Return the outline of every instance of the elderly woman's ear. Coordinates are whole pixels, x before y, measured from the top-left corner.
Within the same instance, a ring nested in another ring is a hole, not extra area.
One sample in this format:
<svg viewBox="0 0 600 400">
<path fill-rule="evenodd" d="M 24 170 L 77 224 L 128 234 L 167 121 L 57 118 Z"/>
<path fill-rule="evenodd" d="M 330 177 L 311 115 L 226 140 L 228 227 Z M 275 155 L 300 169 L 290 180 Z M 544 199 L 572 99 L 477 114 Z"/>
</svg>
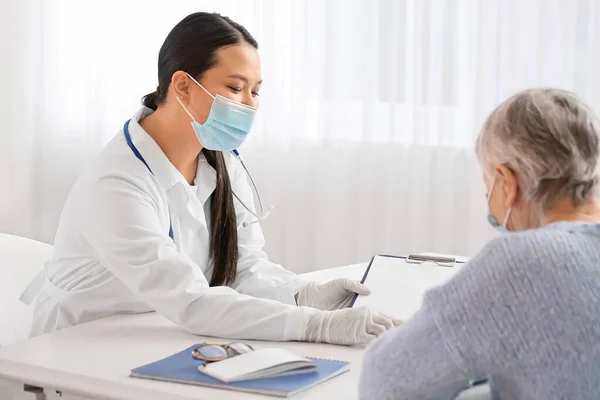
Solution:
<svg viewBox="0 0 600 400">
<path fill-rule="evenodd" d="M 517 201 L 519 193 L 519 185 L 517 177 L 511 169 L 505 165 L 501 164 L 496 167 L 496 173 L 501 184 L 501 189 L 503 202 L 503 206 L 507 209 L 514 206 Z"/>
</svg>

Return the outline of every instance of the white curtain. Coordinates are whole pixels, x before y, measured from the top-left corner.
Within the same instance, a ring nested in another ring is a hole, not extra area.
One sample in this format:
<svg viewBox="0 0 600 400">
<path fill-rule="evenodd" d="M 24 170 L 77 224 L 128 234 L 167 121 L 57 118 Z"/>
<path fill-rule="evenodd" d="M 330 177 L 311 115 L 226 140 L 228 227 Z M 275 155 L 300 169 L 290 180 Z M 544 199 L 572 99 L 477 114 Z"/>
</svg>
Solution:
<svg viewBox="0 0 600 400">
<path fill-rule="evenodd" d="M 241 149 L 266 202 L 277 208 L 263 225 L 271 258 L 298 272 L 368 260 L 373 253 L 407 253 L 425 251 L 472 255 L 494 234 L 487 224 L 484 191 L 472 146 L 480 124 L 495 105 L 519 89 L 535 86 L 554 86 L 573 90 L 600 112 L 600 5 L 597 0 L 288 0 L 153 1 L 3 0 L 0 5 L 0 180 L 0 230 L 52 243 L 64 199 L 80 172 L 139 106 L 141 96 L 155 89 L 157 52 L 170 29 L 184 16 L 195 11 L 217 11 L 245 25 L 260 43 L 263 79 L 260 116 L 249 142 Z"/>
</svg>

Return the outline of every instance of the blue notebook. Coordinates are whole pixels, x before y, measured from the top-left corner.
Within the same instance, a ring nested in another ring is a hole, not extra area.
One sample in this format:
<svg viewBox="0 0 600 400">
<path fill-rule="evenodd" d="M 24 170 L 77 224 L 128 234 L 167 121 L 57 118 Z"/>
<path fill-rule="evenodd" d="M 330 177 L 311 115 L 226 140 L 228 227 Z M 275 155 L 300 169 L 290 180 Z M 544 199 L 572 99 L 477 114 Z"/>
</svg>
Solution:
<svg viewBox="0 0 600 400">
<path fill-rule="evenodd" d="M 198 371 L 198 366 L 202 364 L 202 361 L 194 359 L 191 354 L 198 345 L 194 345 L 178 353 L 163 359 L 137 368 L 131 371 L 131 377 L 182 383 L 247 392 L 257 393 L 282 397 L 289 397 L 343 373 L 349 370 L 351 365 L 347 362 L 306 357 L 319 365 L 315 372 L 296 375 L 285 376 L 230 383 L 226 383 L 213 378 Z"/>
</svg>

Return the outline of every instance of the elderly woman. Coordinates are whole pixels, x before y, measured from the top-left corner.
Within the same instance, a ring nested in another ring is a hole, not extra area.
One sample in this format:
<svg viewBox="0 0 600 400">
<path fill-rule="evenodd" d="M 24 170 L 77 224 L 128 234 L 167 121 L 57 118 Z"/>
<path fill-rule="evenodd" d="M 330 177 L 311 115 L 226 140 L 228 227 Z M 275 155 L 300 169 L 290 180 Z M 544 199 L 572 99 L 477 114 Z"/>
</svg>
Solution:
<svg viewBox="0 0 600 400">
<path fill-rule="evenodd" d="M 591 111 L 571 93 L 548 88 L 521 92 L 498 107 L 487 120 L 477 140 L 476 149 L 487 191 L 490 223 L 500 230 L 509 232 L 493 240 L 449 282 L 428 292 L 419 311 L 402 325 L 382 336 L 366 351 L 360 386 L 360 399 L 452 399 L 474 379 L 488 378 L 495 399 L 600 399 L 600 210 L 595 192 L 599 181 L 598 170 L 600 124 Z"/>
</svg>

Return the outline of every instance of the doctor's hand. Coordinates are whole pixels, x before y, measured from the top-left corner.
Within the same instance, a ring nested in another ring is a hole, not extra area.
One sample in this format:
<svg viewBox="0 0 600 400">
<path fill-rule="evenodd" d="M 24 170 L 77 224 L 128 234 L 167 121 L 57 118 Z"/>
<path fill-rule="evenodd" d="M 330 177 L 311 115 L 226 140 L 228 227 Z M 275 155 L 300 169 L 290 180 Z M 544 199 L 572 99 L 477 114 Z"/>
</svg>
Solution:
<svg viewBox="0 0 600 400">
<path fill-rule="evenodd" d="M 323 310 L 335 310 L 347 307 L 351 301 L 355 293 L 362 295 L 366 295 L 370 294 L 370 290 L 364 285 L 357 281 L 351 280 L 344 278 L 340 278 L 321 284 L 315 282 L 311 282 L 302 287 L 297 296 L 297 305 L 311 307 Z"/>
<path fill-rule="evenodd" d="M 345 345 L 366 344 L 401 323 L 401 321 L 390 317 L 369 308 L 363 307 L 357 308 L 348 308 L 341 310 L 316 312 L 309 315 L 306 331 L 305 341 L 316 342 L 320 342 Z"/>
</svg>

